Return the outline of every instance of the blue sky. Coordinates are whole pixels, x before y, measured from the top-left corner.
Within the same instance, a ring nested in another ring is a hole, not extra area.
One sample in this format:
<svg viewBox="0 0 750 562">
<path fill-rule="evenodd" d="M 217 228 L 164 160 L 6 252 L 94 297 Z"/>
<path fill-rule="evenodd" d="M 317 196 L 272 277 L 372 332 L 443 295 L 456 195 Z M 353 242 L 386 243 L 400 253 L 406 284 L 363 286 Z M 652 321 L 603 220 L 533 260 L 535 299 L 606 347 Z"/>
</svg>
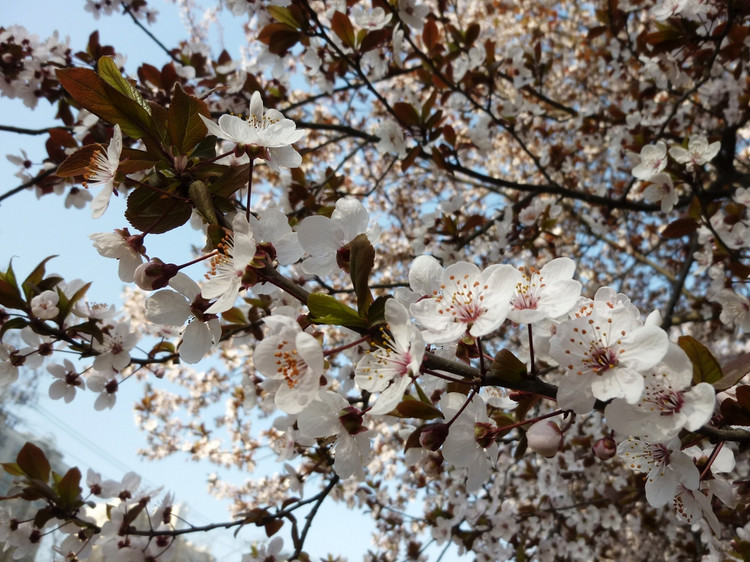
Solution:
<svg viewBox="0 0 750 562">
<path fill-rule="evenodd" d="M 30 407 L 15 410 L 23 420 L 17 429 L 55 438 L 68 464 L 100 471 L 105 478 L 119 478 L 128 470 L 136 470 L 153 487 L 162 485 L 175 492 L 178 500 L 188 505 L 188 519 L 196 525 L 229 520 L 226 505 L 205 493 L 206 475 L 217 470 L 213 464 L 188 462 L 180 455 L 156 462 L 141 461 L 136 455 L 137 448 L 146 445 L 143 436 L 133 424 L 132 404 L 140 395 L 140 387 L 125 385 L 114 409 L 98 412 L 93 411 L 93 395 L 84 395 L 68 405 L 48 399 L 46 392 L 49 382 L 42 374 L 39 400 Z M 20 277 L 26 275 L 45 257 L 58 254 L 48 265 L 48 272 L 58 272 L 68 281 L 77 277 L 94 282 L 88 294 L 89 301 L 118 303 L 122 287 L 117 279 L 115 262 L 99 256 L 88 239 L 89 234 L 126 226 L 123 216 L 124 201 L 114 200 L 105 216 L 94 222 L 88 210 L 64 209 L 62 197 L 51 195 L 39 200 L 28 190 L 0 203 L 0 266 L 4 268 L 12 257 L 14 269 Z M 91 31 L 99 29 L 102 43 L 110 44 L 128 56 L 127 70 L 133 72 L 142 60 L 158 66 L 167 62 L 166 56 L 125 16 L 117 15 L 96 20 L 83 10 L 84 0 L 25 0 L 25 2 L 0 2 L 0 25 L 20 25 L 44 39 L 58 28 L 62 38 L 69 34 L 74 51 L 84 48 Z M 327 509 L 308 539 L 308 552 L 323 557 L 331 547 L 358 560 L 370 543 L 364 522 L 346 533 L 353 541 L 342 549 L 339 543 L 334 547 L 322 531 L 334 521 L 353 520 L 343 509 Z M 0 194 L 10 190 L 21 182 L 12 175 L 18 170 L 5 159 L 6 154 L 19 154 L 22 147 L 36 163 L 45 155 L 42 138 L 0 132 Z M 251 541 L 264 539 L 264 532 L 254 527 L 247 527 L 234 539 L 230 531 L 191 536 L 190 540 L 209 547 L 218 560 L 238 561 Z M 0 99 L 0 124 L 37 129 L 52 125 L 54 112 L 44 101 L 32 112 L 19 100 Z M 161 40 L 170 47 L 185 35 L 177 10 L 172 3 L 153 0 L 150 4 L 161 12 L 154 28 Z M 178 241 L 168 235 L 149 239 L 147 244 L 150 254 L 170 256 L 174 261 L 189 257 L 183 231 Z M 220 471 L 223 476 L 238 482 L 250 476 Z M 233 36 L 229 33 L 223 38 L 228 49 Z M 237 45 L 240 37 L 238 33 L 233 39 Z M 223 25 L 226 32 L 234 28 Z"/>
<path fill-rule="evenodd" d="M 118 478 L 132 469 L 144 476 L 147 485 L 174 491 L 178 500 L 187 504 L 189 521 L 196 525 L 228 520 L 226 505 L 207 494 L 204 485 L 207 475 L 217 470 L 213 464 L 189 462 L 177 455 L 158 462 L 145 462 L 136 457 L 136 450 L 145 445 L 145 439 L 133 424 L 132 403 L 140 397 L 140 387 L 125 384 L 114 410 L 93 411 L 93 393 L 79 397 L 70 405 L 48 399 L 46 392 L 49 382 L 42 374 L 37 403 L 15 411 L 24 419 L 17 429 L 55 438 L 68 464 L 98 470 L 106 478 Z M 123 216 L 124 204 L 122 198 L 113 200 L 107 213 L 96 221 L 90 218 L 90 210 L 64 209 L 62 196 L 46 196 L 38 201 L 31 190 L 17 194 L 0 204 L 0 266 L 4 268 L 11 258 L 17 275 L 25 276 L 45 257 L 58 254 L 48 265 L 47 271 L 61 274 L 67 281 L 78 277 L 94 282 L 87 296 L 91 302 L 119 303 L 122 287 L 116 277 L 116 263 L 98 255 L 88 239 L 89 234 L 126 226 Z M 0 25 L 20 25 L 44 39 L 58 28 L 62 37 L 69 35 L 74 51 L 84 48 L 90 33 L 99 28 L 102 44 L 110 44 L 127 56 L 126 70 L 133 73 L 142 60 L 160 67 L 168 59 L 127 16 L 117 15 L 96 20 L 83 10 L 84 0 L 26 0 L 22 2 L 0 2 Z M 320 513 L 308 538 L 306 550 L 316 558 L 330 553 L 346 555 L 351 560 L 359 560 L 370 546 L 371 519 L 328 504 Z M 5 159 L 6 154 L 18 154 L 24 148 L 34 162 L 40 162 L 45 153 L 41 137 L 23 136 L 0 131 L 0 194 L 21 183 L 12 175 L 18 170 Z M 189 537 L 194 542 L 208 546 L 219 561 L 238 562 L 250 541 L 265 539 L 264 532 L 248 526 L 234 539 L 230 530 Z M 19 101 L 0 97 L 0 124 L 39 129 L 53 124 L 54 109 L 44 102 L 32 112 Z M 185 34 L 178 11 L 171 2 L 151 0 L 150 4 L 159 11 L 157 24 L 151 28 L 167 46 L 174 46 Z M 168 235 L 147 239 L 149 254 L 169 257 L 171 262 L 190 259 L 182 228 L 177 239 Z M 222 20 L 223 45 L 235 58 L 243 38 L 239 30 L 239 19 Z M 251 475 L 217 471 L 225 478 L 238 482 Z M 264 470 L 281 470 L 282 466 L 269 463 Z M 203 245 L 197 233 L 195 244 Z M 345 520 L 346 532 L 340 533 Z M 442 560 L 450 561 L 450 552 Z"/>
</svg>

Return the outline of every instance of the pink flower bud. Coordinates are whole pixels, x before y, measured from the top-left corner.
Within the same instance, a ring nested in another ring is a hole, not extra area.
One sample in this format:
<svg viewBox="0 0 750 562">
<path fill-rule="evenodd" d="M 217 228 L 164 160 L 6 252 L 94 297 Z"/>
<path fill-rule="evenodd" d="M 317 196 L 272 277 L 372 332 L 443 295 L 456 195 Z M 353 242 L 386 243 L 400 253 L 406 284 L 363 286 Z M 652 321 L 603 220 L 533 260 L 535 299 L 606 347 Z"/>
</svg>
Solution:
<svg viewBox="0 0 750 562">
<path fill-rule="evenodd" d="M 137 285 L 144 290 L 154 290 L 162 288 L 166 286 L 171 278 L 175 276 L 178 272 L 178 267 L 174 264 L 165 264 L 157 258 L 153 258 L 149 262 L 139 265 L 134 272 L 134 278 Z"/>
<path fill-rule="evenodd" d="M 617 451 L 617 444 L 611 437 L 607 436 L 596 441 L 592 447 L 592 451 L 595 456 L 601 460 L 605 461 L 614 457 Z"/>
<path fill-rule="evenodd" d="M 550 458 L 556 455 L 562 441 L 562 434 L 557 424 L 550 421 L 540 421 L 530 426 L 526 433 L 528 445 L 531 449 L 544 456 Z"/>
</svg>

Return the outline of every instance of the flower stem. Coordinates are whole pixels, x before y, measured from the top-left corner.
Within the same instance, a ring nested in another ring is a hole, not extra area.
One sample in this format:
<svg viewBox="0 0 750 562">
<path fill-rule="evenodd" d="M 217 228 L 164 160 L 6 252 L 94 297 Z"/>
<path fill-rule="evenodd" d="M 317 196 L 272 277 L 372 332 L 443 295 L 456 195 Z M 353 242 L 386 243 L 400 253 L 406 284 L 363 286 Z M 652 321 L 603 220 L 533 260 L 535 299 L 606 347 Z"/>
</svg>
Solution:
<svg viewBox="0 0 750 562">
<path fill-rule="evenodd" d="M 370 339 L 370 335 L 368 334 L 354 341 L 344 345 L 324 351 L 323 355 L 326 357 L 330 356 L 345 350 L 356 346 Z"/>
<path fill-rule="evenodd" d="M 250 160 L 248 178 L 248 188 L 246 203 L 246 218 L 249 222 L 249 220 L 251 209 L 251 202 L 252 184 L 252 180 L 254 164 L 254 159 L 251 155 Z"/>
<path fill-rule="evenodd" d="M 545 419 L 559 415 L 563 414 L 568 410 L 561 409 L 552 412 L 535 418 L 532 418 L 515 423 L 507 426 L 499 427 L 497 431 L 503 431 L 507 430 L 512 429 L 537 422 Z"/>
<path fill-rule="evenodd" d="M 472 388 L 465 402 L 449 421 L 445 424 L 450 427 L 460 415 L 466 408 L 473 398 L 477 392 L 475 388 Z"/>
<path fill-rule="evenodd" d="M 703 471 L 700 476 L 700 480 L 702 481 L 709 471 L 713 463 L 716 459 L 718 455 L 724 444 L 724 441 L 719 441 L 715 446 L 711 454 L 708 459 L 707 463 Z"/>
<path fill-rule="evenodd" d="M 473 385 L 477 384 L 474 381 L 457 378 L 452 377 L 445 374 L 434 371 L 430 369 L 421 369 L 421 372 L 447 381 L 460 384 Z"/>
<path fill-rule="evenodd" d="M 177 267 L 178 270 L 200 262 L 204 260 L 209 259 L 219 254 L 218 250 L 214 250 L 214 251 L 208 254 L 199 257 L 178 266 Z"/>
<path fill-rule="evenodd" d="M 529 351 L 530 369 L 530 373 L 529 373 L 532 377 L 536 375 L 535 358 L 533 342 L 533 335 L 532 324 L 529 323 L 528 326 Z"/>
</svg>

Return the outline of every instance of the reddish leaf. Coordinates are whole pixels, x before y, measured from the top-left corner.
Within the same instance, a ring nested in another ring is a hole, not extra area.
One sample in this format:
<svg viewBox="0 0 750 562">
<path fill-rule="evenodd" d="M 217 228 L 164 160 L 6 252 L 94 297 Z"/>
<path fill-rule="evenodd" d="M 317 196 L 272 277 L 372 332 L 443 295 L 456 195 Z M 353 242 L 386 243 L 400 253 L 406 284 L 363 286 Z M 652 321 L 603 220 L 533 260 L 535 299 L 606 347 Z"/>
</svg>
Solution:
<svg viewBox="0 0 750 562">
<path fill-rule="evenodd" d="M 391 31 L 387 28 L 368 32 L 360 42 L 360 52 L 363 53 L 374 49 L 378 47 L 390 38 Z"/>
<path fill-rule="evenodd" d="M 457 136 L 454 128 L 450 125 L 443 125 L 442 130 L 443 136 L 445 141 L 449 144 L 451 148 L 455 149 Z"/>
<path fill-rule="evenodd" d="M 422 34 L 423 42 L 431 54 L 433 52 L 440 39 L 440 33 L 434 19 L 428 19 L 425 23 Z"/>
<path fill-rule="evenodd" d="M 707 382 L 712 384 L 718 382 L 722 377 L 721 367 L 716 359 L 707 347 L 691 336 L 682 336 L 678 338 L 678 344 L 686 353 L 690 359 L 693 366 L 693 383 Z"/>
<path fill-rule="evenodd" d="M 141 231 L 146 231 L 156 234 L 163 233 L 183 225 L 189 220 L 192 210 L 192 206 L 184 201 L 170 197 L 167 193 L 161 194 L 151 189 L 142 187 L 135 190 L 128 196 L 125 216 L 132 226 Z"/>
<path fill-rule="evenodd" d="M 284 521 L 279 519 L 274 519 L 274 520 L 267 522 L 264 526 L 267 537 L 271 537 L 275 534 L 282 528 Z"/>
<path fill-rule="evenodd" d="M 750 372 L 750 353 L 746 353 L 728 363 L 722 369 L 724 376 L 713 384 L 714 388 L 718 391 L 726 390 L 734 386 L 746 375 Z"/>
<path fill-rule="evenodd" d="M 750 426 L 750 412 L 739 405 L 738 402 L 732 399 L 726 399 L 721 404 L 720 411 L 725 423 L 731 425 Z"/>
<path fill-rule="evenodd" d="M 56 71 L 57 78 L 68 93 L 80 106 L 87 109 L 99 117 L 109 122 L 120 125 L 123 133 L 135 139 L 143 137 L 147 132 L 147 124 L 151 121 L 145 109 L 113 88 L 94 72 L 84 68 L 63 68 Z"/>
<path fill-rule="evenodd" d="M 684 217 L 686 218 L 681 218 L 674 221 L 665 227 L 661 234 L 662 238 L 679 238 L 691 234 L 697 230 L 700 225 L 699 225 L 698 221 L 690 217 Z"/>
<path fill-rule="evenodd" d="M 401 163 L 402 172 L 406 172 L 408 169 L 414 162 L 416 158 L 420 152 L 420 147 L 416 145 L 410 152 L 407 156 Z"/>
<path fill-rule="evenodd" d="M 470 47 L 479 36 L 481 29 L 480 25 L 475 22 L 468 27 L 465 33 L 465 39 L 464 39 L 466 47 Z"/>
<path fill-rule="evenodd" d="M 37 479 L 45 483 L 48 481 L 51 469 L 49 462 L 41 449 L 28 441 L 20 451 L 17 456 L 16 462 L 19 468 L 31 479 Z"/>
<path fill-rule="evenodd" d="M 210 113 L 205 102 L 193 96 L 186 94 L 180 84 L 175 84 L 167 120 L 167 127 L 172 143 L 180 153 L 185 155 L 189 154 L 195 145 L 206 136 L 207 128 L 199 115 L 210 119 Z"/>
<path fill-rule="evenodd" d="M 280 23 L 270 23 L 261 30 L 258 37 L 260 41 L 268 46 L 270 52 L 282 56 L 300 40 L 301 33 L 295 29 L 287 25 Z"/>
<path fill-rule="evenodd" d="M 750 266 L 741 263 L 736 261 L 730 261 L 727 267 L 730 271 L 737 277 L 742 280 L 750 278 Z"/>
<path fill-rule="evenodd" d="M 219 169 L 222 173 L 221 177 L 210 184 L 209 188 L 212 194 L 227 198 L 240 189 L 247 186 L 249 175 L 249 163 L 241 166 L 221 166 Z"/>
<path fill-rule="evenodd" d="M 149 83 L 163 90 L 164 88 L 162 82 L 162 75 L 158 68 L 144 62 L 138 69 L 137 72 L 139 78 L 142 83 Z"/>
<path fill-rule="evenodd" d="M 90 144 L 81 148 L 66 158 L 64 162 L 57 169 L 56 174 L 60 177 L 72 177 L 84 175 L 91 162 L 92 159 L 97 151 L 106 152 L 106 148 L 99 144 Z"/>
<path fill-rule="evenodd" d="M 118 170 L 126 174 L 127 174 L 150 169 L 158 162 L 158 158 L 149 152 L 141 150 L 129 148 L 123 148 Z"/>
<path fill-rule="evenodd" d="M 394 112 L 403 125 L 410 127 L 413 126 L 418 126 L 420 122 L 420 118 L 419 114 L 414 106 L 405 102 L 396 102 L 393 106 Z"/>
<path fill-rule="evenodd" d="M 331 19 L 331 28 L 346 46 L 354 49 L 356 45 L 354 28 L 347 16 L 341 12 L 336 11 Z"/>
<path fill-rule="evenodd" d="M 373 297 L 368 285 L 368 281 L 374 266 L 375 250 L 365 234 L 360 234 L 350 243 L 350 261 L 349 265 L 351 278 L 357 299 L 358 311 L 361 317 L 366 317 L 369 308 L 373 301 Z"/>
</svg>

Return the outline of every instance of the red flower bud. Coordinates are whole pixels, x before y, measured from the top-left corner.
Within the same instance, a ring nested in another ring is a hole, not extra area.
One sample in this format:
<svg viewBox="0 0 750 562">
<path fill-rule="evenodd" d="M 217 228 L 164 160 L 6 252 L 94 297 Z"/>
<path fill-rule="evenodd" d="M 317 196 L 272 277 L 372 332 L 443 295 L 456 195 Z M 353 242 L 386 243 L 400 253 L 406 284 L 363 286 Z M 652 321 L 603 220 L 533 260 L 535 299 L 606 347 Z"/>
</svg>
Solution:
<svg viewBox="0 0 750 562">
<path fill-rule="evenodd" d="M 165 264 L 157 258 L 153 258 L 148 262 L 144 263 L 137 267 L 134 273 L 134 278 L 137 285 L 144 290 L 156 290 L 164 287 L 168 284 L 169 280 L 177 274 L 179 270 L 175 264 Z"/>
<path fill-rule="evenodd" d="M 595 456 L 601 460 L 605 461 L 614 457 L 617 451 L 617 444 L 611 437 L 607 436 L 596 441 L 592 447 L 592 451 Z"/>
<path fill-rule="evenodd" d="M 419 435 L 419 441 L 421 446 L 432 451 L 436 451 L 441 447 L 448 435 L 449 427 L 446 423 L 438 423 L 426 426 Z"/>
</svg>

